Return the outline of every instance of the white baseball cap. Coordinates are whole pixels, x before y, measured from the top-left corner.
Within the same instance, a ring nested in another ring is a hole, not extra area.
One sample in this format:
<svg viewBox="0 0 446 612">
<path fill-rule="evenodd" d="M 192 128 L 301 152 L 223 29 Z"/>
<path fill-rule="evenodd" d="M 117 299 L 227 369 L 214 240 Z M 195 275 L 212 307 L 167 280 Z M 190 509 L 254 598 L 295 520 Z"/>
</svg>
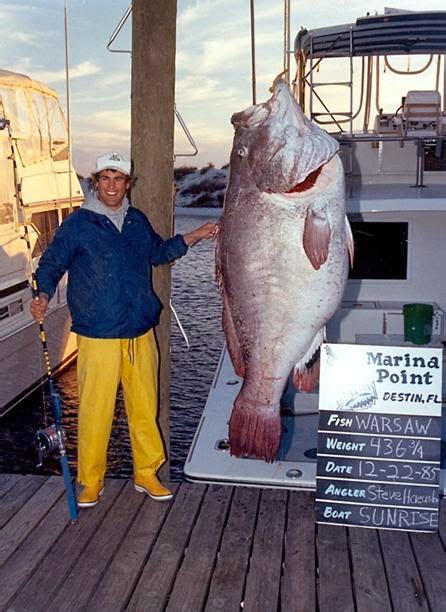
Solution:
<svg viewBox="0 0 446 612">
<path fill-rule="evenodd" d="M 115 152 L 110 152 L 112 153 L 107 153 L 97 158 L 96 165 L 96 171 L 97 173 L 107 169 L 117 170 L 129 176 L 130 176 L 131 172 L 131 165 L 129 160 L 124 156 L 120 154 Z"/>
</svg>

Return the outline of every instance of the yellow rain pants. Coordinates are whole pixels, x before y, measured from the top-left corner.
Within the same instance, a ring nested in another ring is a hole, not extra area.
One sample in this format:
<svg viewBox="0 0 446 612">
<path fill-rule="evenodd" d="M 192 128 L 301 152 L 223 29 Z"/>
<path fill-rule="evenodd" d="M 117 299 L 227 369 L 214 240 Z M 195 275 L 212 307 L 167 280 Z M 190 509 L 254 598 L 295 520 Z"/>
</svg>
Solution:
<svg viewBox="0 0 446 612">
<path fill-rule="evenodd" d="M 153 474 L 166 459 L 164 447 L 157 423 L 158 393 L 158 352 L 154 332 L 151 330 L 142 336 L 132 339 L 99 339 L 77 336 L 78 355 L 77 370 L 79 393 L 78 436 L 78 481 L 85 486 L 92 486 L 103 482 L 106 469 L 107 450 L 112 426 L 118 384 L 122 383 L 129 428 L 135 478 Z"/>
</svg>

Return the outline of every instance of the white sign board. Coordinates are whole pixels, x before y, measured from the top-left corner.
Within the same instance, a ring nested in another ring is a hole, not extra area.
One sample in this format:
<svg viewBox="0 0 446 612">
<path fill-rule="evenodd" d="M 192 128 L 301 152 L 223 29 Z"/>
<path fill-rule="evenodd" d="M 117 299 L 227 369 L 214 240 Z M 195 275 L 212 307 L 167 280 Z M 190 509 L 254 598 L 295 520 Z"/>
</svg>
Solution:
<svg viewBox="0 0 446 612">
<path fill-rule="evenodd" d="M 324 523 L 433 532 L 438 526 L 438 489 L 440 468 L 441 438 L 442 350 L 432 348 L 323 344 L 321 353 L 316 508 L 317 522 Z"/>
</svg>

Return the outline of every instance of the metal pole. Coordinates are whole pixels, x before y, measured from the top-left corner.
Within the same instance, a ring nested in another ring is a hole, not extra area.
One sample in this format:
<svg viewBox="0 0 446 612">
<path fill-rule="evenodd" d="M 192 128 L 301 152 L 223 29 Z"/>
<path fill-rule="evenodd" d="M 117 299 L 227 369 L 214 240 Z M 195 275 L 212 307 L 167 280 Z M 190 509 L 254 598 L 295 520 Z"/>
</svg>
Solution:
<svg viewBox="0 0 446 612">
<path fill-rule="evenodd" d="M 446 112 L 446 55 L 444 54 L 442 55 L 443 63 L 443 112 Z"/>
<path fill-rule="evenodd" d="M 254 0 L 250 0 L 251 38 L 251 61 L 252 83 L 252 101 L 253 105 L 256 104 L 256 76 L 255 53 L 255 25 L 254 4 Z"/>
<path fill-rule="evenodd" d="M 69 193 L 70 211 L 72 208 L 72 182 L 71 178 L 72 160 L 71 122 L 70 101 L 69 65 L 68 42 L 68 17 L 67 0 L 65 0 L 64 9 L 64 16 L 65 62 L 66 86 L 67 123 L 68 143 L 68 171 Z"/>
<path fill-rule="evenodd" d="M 290 0 L 284 0 L 284 59 L 283 66 L 286 76 L 288 83 L 290 83 L 290 19 Z"/>
</svg>

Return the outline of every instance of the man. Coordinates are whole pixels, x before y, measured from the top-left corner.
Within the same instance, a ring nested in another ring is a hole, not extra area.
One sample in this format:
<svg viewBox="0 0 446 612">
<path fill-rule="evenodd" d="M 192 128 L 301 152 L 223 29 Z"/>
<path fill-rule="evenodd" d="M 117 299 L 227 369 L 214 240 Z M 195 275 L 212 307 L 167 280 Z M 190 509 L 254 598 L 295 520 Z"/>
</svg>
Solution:
<svg viewBox="0 0 446 612">
<path fill-rule="evenodd" d="M 77 371 L 79 394 L 78 437 L 78 480 L 83 486 L 78 498 L 79 507 L 95 506 L 102 494 L 106 467 L 106 457 L 113 419 L 117 387 L 122 382 L 132 450 L 135 489 L 159 501 L 171 499 L 172 493 L 157 478 L 156 472 L 166 459 L 163 443 L 157 423 L 158 391 L 158 352 L 153 329 L 158 322 L 162 305 L 153 291 L 150 266 L 169 263 L 184 255 L 190 246 L 204 239 L 215 238 L 218 225 L 207 223 L 188 233 L 164 240 L 156 233 L 145 215 L 129 204 L 126 194 L 132 182 L 130 161 L 118 153 L 109 153 L 98 158 L 94 177 L 95 191 L 86 198 L 83 207 L 69 215 L 57 231 L 53 240 L 41 258 L 37 271 L 39 295 L 31 304 L 31 313 L 37 321 L 42 320 L 60 279 L 68 271 L 67 299 L 72 319 L 72 330 L 77 333 L 78 356 Z"/>
</svg>

